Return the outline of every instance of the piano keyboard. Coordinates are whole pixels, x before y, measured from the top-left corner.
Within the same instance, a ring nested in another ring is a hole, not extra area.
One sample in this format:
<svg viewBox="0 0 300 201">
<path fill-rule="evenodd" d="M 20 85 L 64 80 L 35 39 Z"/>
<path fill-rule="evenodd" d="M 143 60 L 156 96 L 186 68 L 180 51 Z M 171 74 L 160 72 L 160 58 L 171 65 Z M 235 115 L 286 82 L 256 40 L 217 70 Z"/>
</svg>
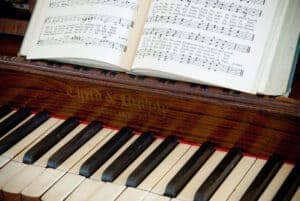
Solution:
<svg viewBox="0 0 300 201">
<path fill-rule="evenodd" d="M 95 200 L 140 201 L 208 201 L 250 201 L 254 200 L 265 201 L 300 200 L 300 166 L 284 163 L 280 156 L 273 155 L 267 160 L 247 155 L 237 148 L 233 148 L 227 151 L 216 148 L 212 142 L 206 142 L 199 146 L 183 143 L 175 136 L 169 136 L 165 138 L 158 137 L 152 132 L 137 134 L 133 129 L 126 127 L 118 130 L 105 127 L 99 122 L 82 123 L 77 118 L 73 117 L 64 120 L 52 117 L 45 111 L 34 114 L 27 108 L 23 108 L 16 111 L 7 106 L 1 106 L 0 114 L 0 200 L 41 200 L 54 201 L 58 200 L 75 201 Z"/>
</svg>

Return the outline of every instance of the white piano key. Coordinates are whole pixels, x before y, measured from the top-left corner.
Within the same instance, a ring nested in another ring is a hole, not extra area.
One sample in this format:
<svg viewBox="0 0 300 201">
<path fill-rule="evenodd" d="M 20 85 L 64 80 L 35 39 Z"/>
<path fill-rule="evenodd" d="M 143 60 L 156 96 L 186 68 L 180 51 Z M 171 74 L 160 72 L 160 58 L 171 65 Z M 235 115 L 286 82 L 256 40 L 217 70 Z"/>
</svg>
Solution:
<svg viewBox="0 0 300 201">
<path fill-rule="evenodd" d="M 42 196 L 42 200 L 45 201 L 63 201 L 69 194 L 73 192 L 73 191 L 85 178 L 81 176 L 72 174 L 71 173 L 67 173 L 56 183 Z"/>
<path fill-rule="evenodd" d="M 188 150 L 191 146 L 186 144 L 178 144 L 166 158 L 149 174 L 138 187 L 140 189 L 147 191 L 151 191 L 153 188 L 164 176 L 178 161 Z"/>
<path fill-rule="evenodd" d="M 53 169 L 48 169 L 47 167 L 44 172 L 34 179 L 31 184 L 28 185 L 22 192 L 22 197 L 26 198 L 30 198 L 32 199 L 36 198 L 40 198 L 47 190 L 65 174 L 65 172 Z"/>
<path fill-rule="evenodd" d="M 12 111 L 2 118 L 0 120 L 0 124 L 2 122 L 16 112 L 16 110 L 14 110 Z"/>
<path fill-rule="evenodd" d="M 106 129 L 110 131 L 109 132 L 105 138 L 101 141 L 94 147 L 93 146 L 92 150 L 76 163 L 68 172 L 75 174 L 79 174 L 80 169 L 83 163 L 92 155 L 101 147 L 115 135 L 118 131 L 116 130 Z"/>
<path fill-rule="evenodd" d="M 145 198 L 148 193 L 148 192 L 139 189 L 133 188 L 132 188 L 131 187 L 124 190 L 116 200 L 117 201 L 141 201 Z"/>
<path fill-rule="evenodd" d="M 125 185 L 128 177 L 134 170 L 147 156 L 151 154 L 154 149 L 159 146 L 159 144 L 163 141 L 160 139 L 156 139 L 139 157 L 127 168 L 123 171 L 119 177 L 117 177 L 117 178 L 113 183 L 120 185 Z"/>
<path fill-rule="evenodd" d="M 54 118 L 50 118 L 45 122 L 24 138 L 17 143 L 3 154 L 5 156 L 9 158 L 13 158 L 16 156 L 30 145 L 34 143 L 35 139 L 36 140 L 49 130 L 57 125 L 58 125 L 59 119 Z M 19 161 L 21 162 L 20 159 Z"/>
<path fill-rule="evenodd" d="M 5 156 L 0 155 L 0 168 L 1 168 L 5 165 L 10 161 L 10 158 L 8 158 Z"/>
<path fill-rule="evenodd" d="M 97 189 L 97 190 L 93 196 L 88 199 L 90 201 L 100 200 L 109 201 L 114 201 L 122 192 L 125 188 L 124 186 L 120 186 L 112 183 L 106 183 L 99 189 Z"/>
<path fill-rule="evenodd" d="M 90 178 L 93 179 L 97 180 L 101 180 L 102 174 L 107 167 L 122 153 L 140 136 L 136 135 L 133 135 L 117 152 L 102 165 Z"/>
<path fill-rule="evenodd" d="M 184 165 L 192 156 L 197 150 L 200 147 L 196 146 L 191 146 L 191 147 L 179 160 L 172 168 L 159 182 L 151 191 L 152 192 L 158 194 L 163 195 L 167 186 L 167 185 L 170 181 L 176 174 Z"/>
<path fill-rule="evenodd" d="M 42 167 L 46 167 L 47 165 L 47 163 L 50 157 L 59 149 L 73 138 L 83 129 L 87 126 L 83 124 L 79 124 L 78 126 L 69 133 L 61 140 L 54 146 L 49 150 L 40 158 L 33 164 Z"/>
<path fill-rule="evenodd" d="M 265 190 L 262 194 L 258 200 L 259 201 L 271 201 L 287 177 L 288 175 L 291 171 L 293 167 L 293 165 L 289 164 L 283 164 L 282 166 L 277 173 Z"/>
<path fill-rule="evenodd" d="M 83 201 L 87 200 L 92 196 L 104 185 L 106 185 L 102 182 L 89 179 L 85 179 L 68 197 L 66 200 L 67 201 Z"/>
<path fill-rule="evenodd" d="M 300 187 L 299 187 L 293 197 L 291 201 L 299 201 L 300 199 Z"/>
<path fill-rule="evenodd" d="M 33 114 L 30 115 L 18 124 L 13 128 L 6 133 L 6 134 L 1 137 L 0 136 L 0 140 L 4 138 L 5 137 L 10 134 L 21 126 L 25 123 L 31 118 L 35 115 Z"/>
<path fill-rule="evenodd" d="M 26 152 L 37 143 L 47 135 L 50 133 L 60 125 L 64 120 L 59 119 L 55 119 L 57 120 L 56 124 L 55 122 L 52 127 L 51 127 L 45 132 L 41 135 L 40 136 L 38 132 L 34 134 L 32 138 L 38 137 L 32 142 L 34 143 L 30 143 L 29 146 L 28 146 L 16 156 L 15 155 L 14 160 L 21 162 L 23 162 L 23 158 Z M 14 152 L 18 152 L 18 150 L 16 146 L 16 151 Z M 55 121 L 54 119 L 53 121 Z"/>
<path fill-rule="evenodd" d="M 22 191 L 30 184 L 32 180 L 40 175 L 44 170 L 44 168 L 33 166 L 26 165 L 22 170 L 13 176 L 13 180 L 11 180 L 6 184 L 4 185 L 3 189 L 2 189 L 4 193 L 15 194 L 21 194 Z"/>
<path fill-rule="evenodd" d="M 218 189 L 211 198 L 210 201 L 215 201 L 226 200 L 240 182 L 251 167 L 252 167 L 256 160 L 256 158 L 252 157 L 244 156 L 239 162 L 236 166 L 224 181 Z"/>
<path fill-rule="evenodd" d="M 107 137 L 113 130 L 105 128 L 103 128 L 88 141 L 83 145 L 76 151 L 66 160 L 56 169 L 67 171 L 70 169 L 88 153 L 99 143 Z"/>
<path fill-rule="evenodd" d="M 25 164 L 13 161 L 10 161 L 9 163 L 5 165 L 1 170 L 0 168 L 0 189 L 3 189 L 4 185 L 10 180 L 11 180 L 11 178 L 18 173 L 23 170 L 23 169 L 26 165 Z"/>
<path fill-rule="evenodd" d="M 46 171 L 41 175 L 39 177 L 32 181 L 31 185 L 30 185 L 22 192 L 23 196 L 27 197 L 38 198 L 42 196 L 51 186 L 63 176 L 66 172 L 67 171 L 92 149 L 98 143 L 104 139 L 112 130 L 110 129 L 102 129 L 79 149 L 73 154 L 60 166 L 56 170 L 50 169 L 46 169 Z"/>
<path fill-rule="evenodd" d="M 196 192 L 201 185 L 210 174 L 220 162 L 224 157 L 226 154 L 226 152 L 220 151 L 215 151 L 202 167 L 200 169 L 183 189 L 179 194 L 177 197 L 177 199 L 185 201 L 190 201 L 194 200 L 194 196 Z"/>
<path fill-rule="evenodd" d="M 229 197 L 227 201 L 233 201 L 240 200 L 243 195 L 251 184 L 253 180 L 254 180 L 256 176 L 262 168 L 266 162 L 266 160 L 258 159 L 257 159 L 253 165 L 246 174 L 242 180 Z"/>
<path fill-rule="evenodd" d="M 144 199 L 142 200 L 145 201 L 170 201 L 170 198 L 163 196 L 153 193 L 148 193 Z"/>
</svg>

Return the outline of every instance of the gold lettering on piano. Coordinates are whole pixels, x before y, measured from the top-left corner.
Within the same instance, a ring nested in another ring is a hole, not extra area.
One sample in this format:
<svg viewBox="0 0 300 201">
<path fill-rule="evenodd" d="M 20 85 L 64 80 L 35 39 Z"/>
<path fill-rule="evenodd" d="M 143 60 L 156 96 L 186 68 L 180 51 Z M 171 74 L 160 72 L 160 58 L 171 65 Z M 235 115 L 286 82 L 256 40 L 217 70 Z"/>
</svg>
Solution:
<svg viewBox="0 0 300 201">
<path fill-rule="evenodd" d="M 167 104 L 162 104 L 156 101 L 154 101 L 150 98 L 149 97 L 137 98 L 134 93 L 134 95 L 122 93 L 114 93 L 111 89 L 87 88 L 77 87 L 75 88 L 67 85 L 66 90 L 67 95 L 71 97 L 71 98 L 75 98 L 81 101 L 81 102 L 100 101 L 104 104 L 105 106 L 107 102 L 108 104 L 122 107 L 133 107 L 137 109 L 149 109 L 159 110 L 162 114 L 164 111 L 165 113 L 168 108 Z"/>
</svg>

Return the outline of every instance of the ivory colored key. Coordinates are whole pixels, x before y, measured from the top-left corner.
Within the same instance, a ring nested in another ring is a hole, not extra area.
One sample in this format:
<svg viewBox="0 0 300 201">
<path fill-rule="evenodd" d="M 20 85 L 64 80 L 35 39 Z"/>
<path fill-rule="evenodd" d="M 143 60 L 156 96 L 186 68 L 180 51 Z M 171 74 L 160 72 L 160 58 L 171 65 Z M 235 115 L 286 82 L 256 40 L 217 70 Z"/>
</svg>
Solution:
<svg viewBox="0 0 300 201">
<path fill-rule="evenodd" d="M 0 137 L 4 136 L 7 132 L 13 128 L 28 117 L 30 116 L 30 110 L 27 108 L 22 108 L 17 111 L 17 112 L 10 116 L 6 119 L 0 123 Z"/>
<path fill-rule="evenodd" d="M 190 181 L 183 189 L 179 194 L 177 197 L 177 199 L 184 201 L 190 201 L 194 199 L 194 196 L 196 192 L 199 187 L 205 180 L 220 162 L 224 157 L 226 154 L 226 152 L 220 151 L 215 151 L 202 167 L 194 176 Z"/>
<path fill-rule="evenodd" d="M 284 181 L 288 176 L 288 175 L 291 171 L 293 167 L 293 165 L 287 164 L 283 164 L 282 166 L 277 173 L 266 189 L 264 191 L 260 197 L 259 197 L 258 201 L 271 201 L 280 187 L 283 183 Z"/>
<path fill-rule="evenodd" d="M 102 182 L 89 179 L 85 179 L 67 198 L 66 201 L 83 201 L 87 200 L 91 197 L 104 185 L 106 185 Z"/>
<path fill-rule="evenodd" d="M 96 180 L 101 180 L 102 175 L 105 169 L 118 157 L 138 138 L 138 136 L 137 135 L 133 135 L 118 151 L 103 164 L 90 178 Z"/>
<path fill-rule="evenodd" d="M 87 154 L 78 161 L 68 172 L 75 174 L 79 174 L 80 170 L 81 167 L 84 162 L 92 155 L 101 147 L 114 136 L 117 134 L 117 130 L 113 130 L 107 129 L 110 130 L 106 137 L 101 141 L 94 147 L 90 150 L 88 154 Z M 64 163 L 67 163 L 68 159 L 67 161 Z M 101 130 L 104 131 L 104 130 L 105 129 Z M 61 166 L 63 166 L 62 164 Z"/>
<path fill-rule="evenodd" d="M 33 198 L 38 199 L 57 181 L 77 162 L 84 156 L 100 142 L 107 137 L 109 133 L 113 131 L 114 130 L 104 128 L 100 131 L 92 138 L 87 142 L 72 155 L 61 165 L 56 169 L 47 169 L 37 178 L 25 189 L 23 190 L 22 194 L 24 198 Z"/>
<path fill-rule="evenodd" d="M 4 155 L 9 157 L 14 158 L 14 160 L 19 162 L 22 163 L 23 161 L 24 155 L 34 144 L 38 142 L 58 127 L 58 126 L 64 121 L 56 118 L 50 118 L 45 124 L 40 127 L 17 144 L 4 153 Z"/>
<path fill-rule="evenodd" d="M 46 166 L 52 168 L 56 168 L 60 165 L 68 158 L 88 141 L 101 130 L 102 126 L 101 122 L 93 121 L 83 129 L 73 138 L 65 144 L 50 157 Z"/>
<path fill-rule="evenodd" d="M 231 194 L 242 179 L 255 162 L 256 160 L 256 158 L 252 157 L 244 156 L 233 170 L 229 176 L 228 176 L 210 199 L 210 201 L 219 201 L 228 198 L 230 194 Z"/>
<path fill-rule="evenodd" d="M 281 186 L 272 200 L 273 201 L 290 201 L 297 190 L 300 184 L 300 166 L 299 161 L 294 167 L 287 177 L 284 182 Z"/>
<path fill-rule="evenodd" d="M 203 165 L 207 160 L 214 152 L 216 150 L 214 144 L 208 141 L 204 143 L 201 146 L 187 162 L 176 174 L 171 180 L 166 187 L 164 194 L 165 195 L 171 197 L 176 197 L 178 194 L 193 176 Z"/>
<path fill-rule="evenodd" d="M 37 161 L 38 160 L 55 145 L 61 141 L 64 138 L 74 129 L 79 125 L 79 120 L 73 117 L 69 118 L 65 121 L 58 127 L 38 142 L 25 153 L 23 160 L 24 163 L 31 164 Z"/>
<path fill-rule="evenodd" d="M 147 156 L 151 154 L 151 153 L 155 148 L 159 146 L 159 144 L 163 141 L 160 139 L 156 139 L 139 157 L 124 171 L 123 172 L 113 183 L 120 185 L 124 185 L 125 186 L 126 181 L 128 177 L 134 170 Z"/>
<path fill-rule="evenodd" d="M 163 195 L 167 186 L 170 181 L 178 172 L 186 163 L 198 149 L 200 147 L 196 146 L 191 146 L 191 147 L 179 160 L 172 168 L 159 182 L 151 191 L 152 192 L 158 194 Z"/>
<path fill-rule="evenodd" d="M 126 182 L 126 186 L 132 187 L 136 187 L 157 167 L 173 150 L 179 143 L 179 140 L 177 136 L 167 136 L 163 141 L 143 162 L 130 174 Z"/>
<path fill-rule="evenodd" d="M 0 137 L 0 140 L 2 140 L 12 133 L 16 130 L 18 129 L 23 125 L 30 119 L 36 115 L 32 114 L 28 116 L 27 117 L 17 124 L 7 132 L 5 134 Z"/>
<path fill-rule="evenodd" d="M 21 194 L 22 194 L 22 199 L 23 201 L 30 200 L 39 200 L 44 193 L 62 177 L 62 176 L 66 173 L 58 170 L 48 168 L 44 170 L 42 174 L 41 174 L 33 180 L 31 184 L 30 184 L 25 188 L 23 190 Z"/>
<path fill-rule="evenodd" d="M 25 166 L 22 170 L 15 175 L 14 174 L 13 180 L 11 180 L 6 184 L 4 185 L 3 189 L 2 189 L 5 200 L 17 200 L 21 201 L 21 193 L 24 188 L 30 184 L 32 180 L 41 174 L 44 170 L 45 169 L 40 167 L 34 166 Z"/>
<path fill-rule="evenodd" d="M 267 160 L 257 159 L 253 165 L 246 174 L 243 178 L 241 182 L 239 184 L 235 189 L 231 195 L 229 196 L 228 201 L 233 201 L 240 200 L 240 199 L 246 191 L 248 187 L 249 187 L 251 183 L 255 178 L 259 172 L 263 167 Z"/>
<path fill-rule="evenodd" d="M 37 160 L 34 164 L 42 167 L 47 167 L 47 164 L 50 157 L 58 150 L 68 142 L 72 139 L 82 130 L 87 126 L 83 124 L 80 124 L 75 128 L 68 134 L 51 148 Z"/>
<path fill-rule="evenodd" d="M 0 107 L 0 123 L 2 119 L 9 114 L 12 110 L 11 106 L 7 105 L 4 105 Z"/>
<path fill-rule="evenodd" d="M 80 169 L 80 175 L 87 177 L 90 177 L 98 169 L 114 154 L 132 137 L 133 133 L 132 134 L 133 130 L 132 128 L 125 127 L 118 131 L 119 132 L 115 135 L 106 143 L 98 150 L 85 161 Z"/>
<path fill-rule="evenodd" d="M 10 112 L 0 119 L 0 124 L 2 122 L 16 112 L 16 110 L 15 112 L 14 110 Z"/>
<path fill-rule="evenodd" d="M 23 169 L 26 165 L 25 164 L 13 161 L 10 161 L 9 163 L 5 165 L 1 170 L 0 168 L 0 189 L 4 189 L 3 188 L 8 181 L 15 175 L 19 172 L 23 170 Z"/>
<path fill-rule="evenodd" d="M 158 195 L 154 193 L 148 193 L 144 199 L 142 200 L 145 201 L 170 201 L 170 198 L 164 196 Z"/>
<path fill-rule="evenodd" d="M 0 168 L 1 168 L 10 161 L 10 158 L 4 156 L 0 156 Z"/>
<path fill-rule="evenodd" d="M 119 175 L 145 151 L 152 143 L 155 139 L 154 134 L 151 132 L 146 132 L 142 134 L 120 155 L 105 169 L 102 175 L 101 180 L 105 182 L 113 182 Z"/>
<path fill-rule="evenodd" d="M 267 162 L 258 174 L 240 200 L 245 201 L 256 201 L 259 197 L 264 191 L 269 184 L 282 166 L 283 162 L 281 157 L 277 155 L 274 155 L 270 156 Z"/>
<path fill-rule="evenodd" d="M 153 188 L 163 177 L 177 162 L 188 150 L 191 146 L 186 144 L 178 144 L 168 156 L 151 172 L 142 182 L 138 187 L 140 189 L 148 191 L 151 191 Z"/>
<path fill-rule="evenodd" d="M 75 188 L 86 178 L 84 177 L 79 175 L 75 175 L 70 173 L 68 173 L 65 175 L 56 183 L 42 196 L 42 200 L 45 201 L 61 201 L 65 199 L 68 195 L 72 193 Z"/>
<path fill-rule="evenodd" d="M 128 187 L 130 188 L 125 189 L 125 191 L 121 193 L 119 197 L 115 200 L 118 201 L 142 201 L 146 196 L 148 192 L 147 192 L 139 189 Z"/>
<path fill-rule="evenodd" d="M 299 201 L 300 199 L 300 187 L 298 187 L 298 189 L 292 198 L 291 201 Z"/>
<path fill-rule="evenodd" d="M 13 132 L 6 136 L 0 140 L 0 154 L 4 153 L 6 151 L 32 132 L 41 125 L 47 120 L 49 119 L 49 114 L 46 110 L 35 115 L 31 118 L 28 120 L 17 129 Z"/>
<path fill-rule="evenodd" d="M 122 192 L 125 188 L 125 186 L 120 186 L 113 183 L 105 183 L 100 189 L 96 189 L 98 190 L 87 200 L 92 201 L 100 200 L 109 201 L 114 201 Z"/>
</svg>

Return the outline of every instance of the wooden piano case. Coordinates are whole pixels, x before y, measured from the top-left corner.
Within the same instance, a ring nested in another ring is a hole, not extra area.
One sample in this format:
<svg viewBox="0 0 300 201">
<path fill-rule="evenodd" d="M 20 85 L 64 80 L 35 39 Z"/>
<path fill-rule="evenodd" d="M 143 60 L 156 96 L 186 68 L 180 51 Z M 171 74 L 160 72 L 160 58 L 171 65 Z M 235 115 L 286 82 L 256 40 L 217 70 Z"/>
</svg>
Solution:
<svg viewBox="0 0 300 201">
<path fill-rule="evenodd" d="M 261 96 L 255 96 L 219 88 L 140 76 L 133 76 L 122 73 L 43 61 L 28 61 L 23 58 L 16 56 L 22 40 L 27 24 L 27 20 L 7 17 L 0 17 L 0 105 L 9 103 L 17 107 L 29 107 L 37 111 L 46 109 L 59 116 L 66 117 L 73 115 L 87 121 L 92 120 L 98 120 L 110 126 L 121 127 L 126 125 L 133 127 L 139 131 L 153 130 L 162 135 L 175 134 L 181 136 L 184 140 L 199 143 L 210 140 L 222 147 L 229 148 L 235 146 L 241 147 L 245 152 L 266 156 L 275 152 L 281 154 L 287 159 L 293 161 L 300 159 L 300 69 L 297 70 L 290 98 Z"/>
</svg>

